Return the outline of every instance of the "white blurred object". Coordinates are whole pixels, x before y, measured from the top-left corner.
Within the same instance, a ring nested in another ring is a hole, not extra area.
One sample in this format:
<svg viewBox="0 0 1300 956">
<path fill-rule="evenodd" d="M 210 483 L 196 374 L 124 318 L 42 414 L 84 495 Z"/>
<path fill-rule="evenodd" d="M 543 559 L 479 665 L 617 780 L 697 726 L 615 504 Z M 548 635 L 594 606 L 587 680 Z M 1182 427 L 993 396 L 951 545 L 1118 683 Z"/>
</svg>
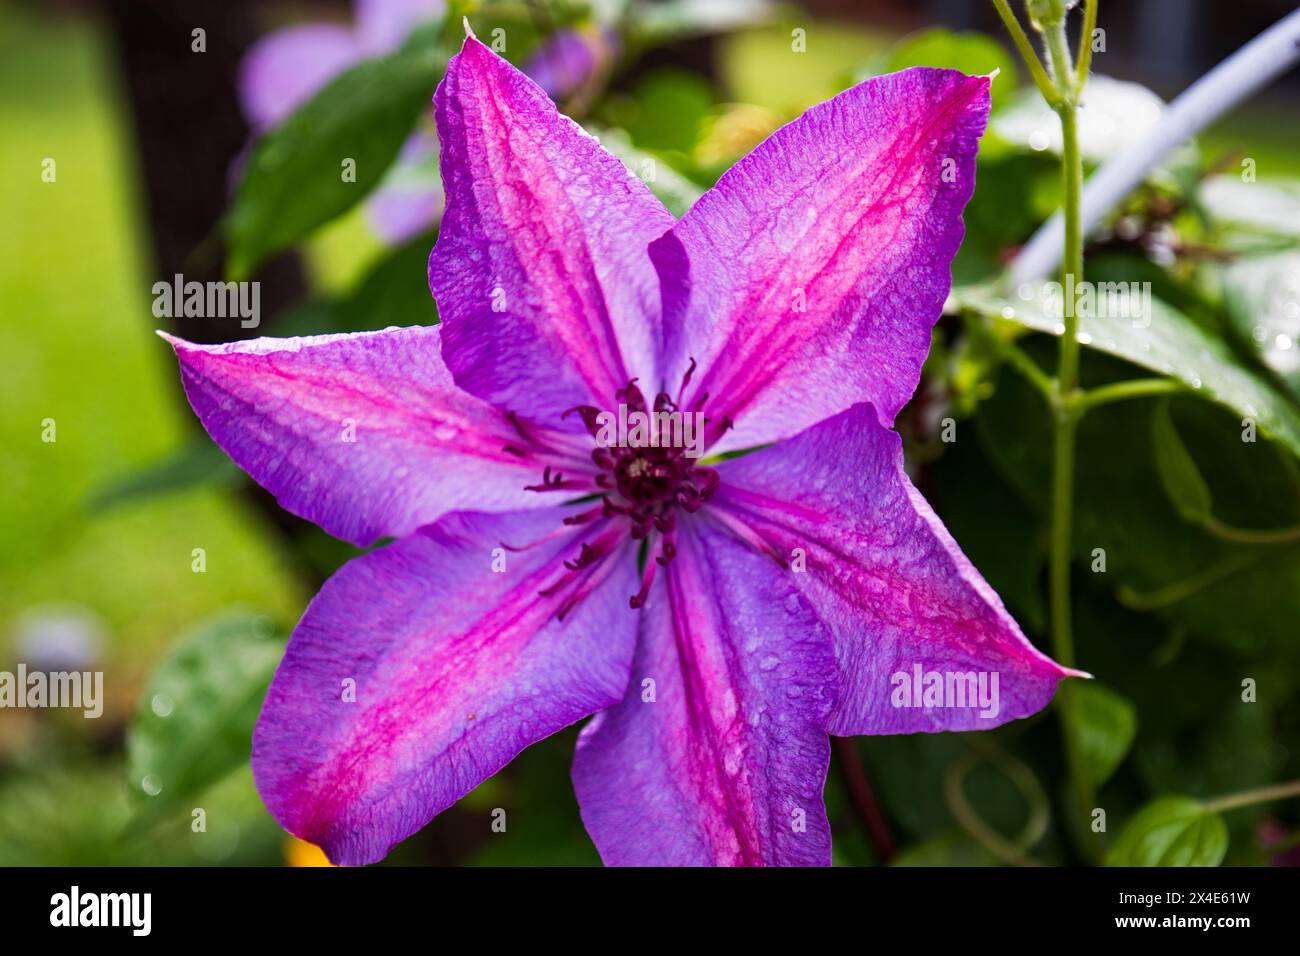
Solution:
<svg viewBox="0 0 1300 956">
<path fill-rule="evenodd" d="M 1233 107 L 1241 103 L 1287 70 L 1300 58 L 1300 9 L 1279 21 L 1201 78 L 1169 105 L 1154 129 L 1104 164 L 1086 183 L 1082 195 L 1081 227 L 1084 235 L 1089 234 L 1107 213 L 1141 183 L 1148 172 L 1176 149 Z M 1060 262 L 1064 245 L 1064 222 L 1059 212 L 1039 229 L 1012 264 L 1009 280 L 1011 287 L 1038 280 L 1050 273 Z"/>
<path fill-rule="evenodd" d="M 24 662 L 31 671 L 60 672 L 94 670 L 99 662 L 105 642 L 106 631 L 100 618 L 88 609 L 77 605 L 49 605 L 31 608 L 20 616 L 15 624 L 13 647 L 17 660 Z"/>
<path fill-rule="evenodd" d="M 1156 127 L 1166 106 L 1157 94 L 1142 85 L 1093 74 L 1088 83 L 1079 112 L 1079 131 L 1080 151 L 1086 161 L 1102 161 L 1117 153 L 1128 143 L 1147 134 Z M 995 133 L 1012 142 L 1028 146 L 1036 151 L 1050 150 L 1059 155 L 1063 145 L 1059 117 L 1044 102 L 1036 89 L 1021 90 L 1015 100 L 994 116 L 991 122 Z"/>
</svg>

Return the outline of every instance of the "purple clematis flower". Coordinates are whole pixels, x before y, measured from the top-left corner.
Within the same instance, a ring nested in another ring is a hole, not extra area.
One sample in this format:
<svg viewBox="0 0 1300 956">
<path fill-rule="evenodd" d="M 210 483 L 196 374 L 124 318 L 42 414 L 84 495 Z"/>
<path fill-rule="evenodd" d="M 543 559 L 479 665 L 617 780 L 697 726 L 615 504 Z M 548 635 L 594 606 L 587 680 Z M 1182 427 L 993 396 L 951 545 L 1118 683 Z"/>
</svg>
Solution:
<svg viewBox="0 0 1300 956">
<path fill-rule="evenodd" d="M 448 208 L 428 268 L 442 326 L 201 346 L 174 339 L 189 400 L 213 439 L 289 510 L 358 545 L 397 539 L 341 568 L 305 611 L 270 688 L 253 739 L 253 770 L 263 800 L 284 827 L 345 865 L 374 862 L 536 741 L 595 713 L 579 737 L 572 777 L 586 827 L 607 864 L 829 864 L 830 833 L 822 797 L 832 735 L 983 729 L 1041 710 L 1066 671 L 1035 650 L 906 476 L 893 419 L 912 393 L 946 294 L 989 106 L 989 79 L 923 67 L 869 80 L 804 113 L 727 172 L 681 221 L 675 221 L 643 183 L 556 108 L 538 86 L 471 37 L 451 63 L 434 100 Z M 930 697 L 932 675 L 995 675 L 994 707 Z M 604 428 L 618 412 L 661 412 L 651 439 L 610 442 Z M 707 458 L 664 436 L 673 414 L 701 421 Z M 718 452 L 759 449 L 719 461 Z"/>
</svg>

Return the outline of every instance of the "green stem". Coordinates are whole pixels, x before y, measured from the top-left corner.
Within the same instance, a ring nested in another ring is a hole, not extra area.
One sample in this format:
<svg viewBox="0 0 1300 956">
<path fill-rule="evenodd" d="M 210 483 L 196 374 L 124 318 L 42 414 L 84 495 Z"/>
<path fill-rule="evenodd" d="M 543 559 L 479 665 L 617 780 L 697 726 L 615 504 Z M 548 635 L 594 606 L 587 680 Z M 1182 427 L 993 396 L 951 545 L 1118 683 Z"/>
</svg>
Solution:
<svg viewBox="0 0 1300 956">
<path fill-rule="evenodd" d="M 1045 43 L 1055 85 L 1062 102 L 1056 107 L 1059 113 L 1064 106 L 1074 106 L 1077 80 L 1068 46 L 1065 22 L 1063 18 L 1054 24 L 1046 27 L 1044 34 Z"/>
<path fill-rule="evenodd" d="M 983 316 L 972 310 L 963 312 L 968 332 L 972 335 L 982 339 L 1004 359 L 1014 366 L 1043 396 L 1047 402 L 1052 403 L 1056 391 L 1054 381 L 1029 355 L 1014 342 L 999 335 L 990 328 Z"/>
<path fill-rule="evenodd" d="M 1076 88 L 1081 90 L 1086 82 L 1088 76 L 1092 54 L 1092 35 L 1095 29 L 1097 20 L 1097 0 L 1085 0 L 1086 6 L 1084 23 L 1080 37 L 1077 61 Z"/>
<path fill-rule="evenodd" d="M 1079 392 L 1078 294 L 1083 280 L 1083 247 L 1081 222 L 1082 166 L 1076 106 L 1085 77 L 1075 75 L 1065 29 L 1064 6 L 1054 9 L 1050 22 L 1034 23 L 1043 34 L 1055 82 L 1045 76 L 1042 64 L 1005 0 L 992 0 L 1047 103 L 1060 117 L 1062 132 L 1062 169 L 1064 192 L 1065 246 L 1063 260 L 1063 288 L 1075 289 L 1075 301 L 1066 303 L 1057 374 L 1053 390 L 1054 434 L 1049 581 L 1053 657 L 1062 667 L 1075 668 L 1070 584 L 1075 440 L 1082 398 Z M 1097 861 L 1101 847 L 1087 838 L 1083 818 L 1095 806 L 1096 790 L 1083 759 L 1078 706 L 1073 684 L 1065 681 L 1056 695 L 1063 743 L 1076 805 L 1069 829 L 1083 852 Z M 1095 19 L 1095 9 L 1088 14 Z"/>
<path fill-rule="evenodd" d="M 1066 303 L 1057 374 L 1057 394 L 1052 485 L 1052 520 L 1049 571 L 1053 658 L 1063 667 L 1075 668 L 1070 581 L 1074 479 L 1075 442 L 1078 418 L 1079 351 L 1077 294 L 1083 280 L 1083 246 L 1081 226 L 1082 159 L 1079 145 L 1074 83 L 1063 20 L 1047 29 L 1046 40 L 1061 98 L 1056 107 L 1062 126 L 1062 164 L 1066 242 L 1063 260 L 1062 288 L 1076 290 L 1074 302 Z M 1075 814 L 1089 814 L 1096 802 L 1096 790 L 1082 755 L 1082 731 L 1074 686 L 1066 681 L 1057 696 L 1063 743 L 1076 803 Z M 1100 857 L 1100 847 L 1089 841 L 1078 844 L 1095 860 Z M 1070 831 L 1080 832 L 1078 824 Z"/>
<path fill-rule="evenodd" d="M 1053 466 L 1051 543 L 1049 561 L 1049 592 L 1053 657 L 1062 667 L 1075 668 L 1070 581 L 1074 463 L 1077 418 L 1072 411 L 1062 408 L 1057 411 Z M 1088 814 L 1095 805 L 1095 789 L 1082 756 L 1082 731 L 1073 683 L 1067 680 L 1059 686 L 1055 701 L 1060 719 L 1061 736 L 1076 804 L 1074 814 Z M 1096 856 L 1090 842 L 1080 845 Z M 1084 832 L 1077 827 L 1071 827 L 1071 832 Z"/>
<path fill-rule="evenodd" d="M 1031 43 L 1009 6 L 1006 0 L 992 0 L 995 7 L 1042 96 L 1054 109 L 1058 101 L 1058 94 Z"/>
<path fill-rule="evenodd" d="M 1225 796 L 1206 802 L 1205 807 L 1214 812 L 1221 812 L 1255 804 L 1285 799 L 1292 797 L 1300 797 L 1300 780 L 1268 786 Z"/>
<path fill-rule="evenodd" d="M 1242 552 L 1231 556 L 1185 579 L 1151 592 L 1137 592 L 1126 586 L 1118 587 L 1116 594 L 1117 600 L 1124 606 L 1137 611 L 1150 611 L 1170 606 L 1188 598 L 1262 560 L 1263 552 Z"/>
<path fill-rule="evenodd" d="M 1002 862 L 1017 866 L 1043 866 L 1029 852 L 1044 837 L 1050 822 L 1048 798 L 1036 776 L 1031 769 L 994 743 L 992 747 L 982 746 L 960 758 L 946 770 L 944 778 L 944 796 L 949 810 L 966 833 Z M 1012 841 L 988 825 L 967 801 L 964 791 L 964 782 L 968 773 L 983 762 L 991 763 L 1019 790 L 1029 809 L 1028 818 L 1020 834 Z"/>
<path fill-rule="evenodd" d="M 1156 378 L 1148 378 L 1120 382 L 1094 388 L 1081 394 L 1076 404 L 1076 411 L 1081 416 L 1088 411 L 1109 403 L 1124 400 L 1179 392 L 1184 390 L 1183 385 L 1176 380 Z"/>
<path fill-rule="evenodd" d="M 1082 162 L 1078 139 L 1077 111 L 1072 104 L 1064 104 L 1058 111 L 1062 125 L 1063 141 L 1062 167 L 1063 171 L 1065 229 L 1065 254 L 1063 258 L 1062 288 L 1074 290 L 1075 301 L 1066 304 L 1058 372 L 1059 393 L 1065 401 L 1070 401 L 1078 384 L 1079 347 L 1078 336 L 1079 319 L 1077 301 L 1083 279 L 1083 247 L 1080 217 L 1082 182 Z"/>
<path fill-rule="evenodd" d="M 1209 533 L 1223 540 L 1241 544 L 1270 545 L 1287 544 L 1300 541 L 1300 525 L 1274 529 L 1244 529 L 1224 524 L 1210 514 L 1201 520 L 1201 524 Z"/>
<path fill-rule="evenodd" d="M 1055 385 L 1051 377 L 1046 374 L 1033 359 L 1018 346 L 1009 342 L 1003 342 L 1002 347 L 1003 356 L 1051 403 L 1055 395 Z"/>
</svg>

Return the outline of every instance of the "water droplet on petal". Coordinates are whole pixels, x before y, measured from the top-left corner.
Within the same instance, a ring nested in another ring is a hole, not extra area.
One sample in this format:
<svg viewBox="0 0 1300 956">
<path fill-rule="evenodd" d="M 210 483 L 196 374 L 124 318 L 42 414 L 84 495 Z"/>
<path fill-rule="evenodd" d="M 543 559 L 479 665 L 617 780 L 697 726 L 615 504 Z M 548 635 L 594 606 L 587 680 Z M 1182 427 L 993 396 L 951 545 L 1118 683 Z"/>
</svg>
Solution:
<svg viewBox="0 0 1300 956">
<path fill-rule="evenodd" d="M 738 748 L 731 748 L 724 754 L 723 763 L 725 773 L 729 776 L 734 776 L 739 772 L 741 763 L 741 755 Z"/>
</svg>

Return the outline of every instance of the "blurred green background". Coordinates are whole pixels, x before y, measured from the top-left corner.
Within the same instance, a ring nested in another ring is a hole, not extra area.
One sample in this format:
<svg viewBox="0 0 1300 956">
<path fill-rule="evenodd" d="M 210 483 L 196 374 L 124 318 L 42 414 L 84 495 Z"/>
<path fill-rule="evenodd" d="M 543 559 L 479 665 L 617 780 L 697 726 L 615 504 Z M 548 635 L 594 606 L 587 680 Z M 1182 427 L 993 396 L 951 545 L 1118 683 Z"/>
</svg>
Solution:
<svg viewBox="0 0 1300 956">
<path fill-rule="evenodd" d="M 124 78 L 119 4 L 0 4 L 0 363 L 0 437 L 7 488 L 0 514 L 0 670 L 51 659 L 105 672 L 106 706 L 99 721 L 60 711 L 0 709 L 0 864 L 319 863 L 315 849 L 289 840 L 262 809 L 247 767 L 247 735 L 284 639 L 319 583 L 353 551 L 281 515 L 203 438 L 182 398 L 172 354 L 155 335 L 150 292 L 168 250 L 150 210 L 139 97 Z M 1137 402 L 1100 411 L 1081 432 L 1077 619 L 1080 664 L 1100 678 L 1087 700 L 1092 751 L 1113 833 L 1161 795 L 1213 796 L 1299 777 L 1300 559 L 1295 548 L 1240 549 L 1181 519 L 1151 452 L 1151 431 L 1170 414 L 1225 523 L 1265 529 L 1300 522 L 1294 448 L 1265 436 L 1258 447 L 1242 445 L 1233 389 L 1209 388 L 1216 398 Z M 859 78 L 917 63 L 1001 72 L 956 281 L 976 299 L 1059 199 L 1055 161 L 1028 137 L 1039 108 L 985 3 L 791 5 L 640 4 L 617 20 L 616 66 L 569 106 L 629 162 L 654 157 L 661 196 L 682 206 L 776 126 Z M 1279 335 L 1300 342 L 1300 316 L 1276 300 L 1296 281 L 1300 163 L 1295 80 L 1215 127 L 1149 182 L 1090 253 L 1093 276 L 1147 280 L 1195 332 L 1223 346 L 1202 372 L 1211 379 L 1221 364 L 1259 384 L 1281 421 L 1294 418 L 1300 375 Z M 1006 327 L 994 312 L 970 304 L 941 323 L 922 391 L 901 421 L 917 483 L 1035 641 L 1042 647 L 1046 410 L 998 351 L 1008 340 L 1050 367 L 1053 337 Z M 1054 718 L 1045 714 L 991 734 L 867 739 L 839 747 L 827 786 L 838 864 L 882 863 L 862 800 L 880 802 L 899 864 L 1075 863 L 1085 857 L 1060 821 L 1066 801 Z M 537 746 L 393 853 L 390 863 L 596 864 L 567 782 L 572 730 Z M 437 320 L 421 275 L 431 236 L 389 251 L 358 205 L 302 236 L 289 301 L 256 332 L 279 335 Z M 1145 82 L 1168 97 L 1270 20 L 1267 5 L 1223 35 L 1227 4 L 1197 4 L 1175 60 L 1129 11 L 1095 70 Z M 1228 814 L 1228 862 L 1270 862 L 1298 839 L 1295 800 Z M 519 61 L 560 24 L 592 24 L 584 4 L 558 3 L 542 21 L 527 4 L 466 4 L 480 22 L 519 24 Z M 1236 170 L 1248 156 L 1268 192 L 1257 215 L 1232 194 L 1212 203 L 1211 176 Z M 347 19 L 346 4 L 266 4 L 250 13 L 258 32 L 295 19 Z M 1094 382 L 1133 377 L 1140 362 L 1120 348 L 1088 355 L 1084 375 Z M 1121 89 L 1113 114 L 1120 146 L 1146 93 Z M 1189 594 L 1148 609 L 1141 599 L 1191 581 Z M 964 440 L 939 443 L 936 423 L 954 416 Z M 1090 547 L 1107 548 L 1107 574 L 1089 574 Z M 488 811 L 509 808 L 509 833 L 490 832 Z M 206 263 L 203 244 L 170 252 L 175 259 Z M 806 30 L 808 54 L 792 55 L 792 30 Z M 1241 679 L 1258 681 L 1258 702 L 1241 701 Z M 57 182 L 42 182 L 41 161 L 56 158 Z M 194 548 L 205 549 L 205 571 L 193 571 Z M 52 419 L 57 441 L 41 440 Z"/>
</svg>

